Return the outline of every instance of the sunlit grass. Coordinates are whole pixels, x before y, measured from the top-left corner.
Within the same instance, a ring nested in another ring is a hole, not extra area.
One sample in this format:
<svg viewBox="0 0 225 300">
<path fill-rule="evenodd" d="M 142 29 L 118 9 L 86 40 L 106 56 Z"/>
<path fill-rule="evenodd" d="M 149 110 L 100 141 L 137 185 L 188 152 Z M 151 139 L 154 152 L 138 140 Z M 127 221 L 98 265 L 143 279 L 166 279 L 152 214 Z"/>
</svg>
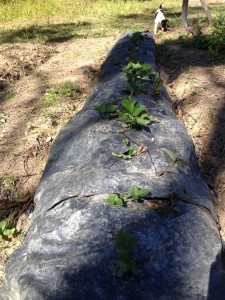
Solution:
<svg viewBox="0 0 225 300">
<path fill-rule="evenodd" d="M 0 43 L 24 41 L 37 41 L 45 43 L 57 41 L 63 41 L 75 37 L 93 37 L 106 36 L 121 33 L 128 29 L 143 29 L 152 31 L 155 12 L 161 2 L 130 0 L 125 1 L 121 0 L 34 0 L 9 0 L 4 4 L 0 2 L 0 14 L 1 30 Z M 163 0 L 166 14 L 172 27 L 180 23 L 181 5 L 181 1 L 175 0 Z M 189 17 L 201 16 L 205 16 L 200 4 L 189 8 Z M 213 5 L 213 13 L 218 10 L 218 5 Z"/>
<path fill-rule="evenodd" d="M 146 1 L 130 0 L 126 1 L 120 0 L 116 1 L 110 0 L 98 0 L 94 1 L 86 0 L 76 0 L 72 1 L 66 0 L 13 0 L 5 2 L 7 4 L 0 3 L 0 22 L 6 22 L 18 20 L 22 21 L 24 20 L 32 22 L 40 25 L 47 22 L 55 22 L 56 18 L 58 18 L 58 22 L 90 21 L 105 23 L 104 20 L 112 18 L 134 14 L 140 14 L 149 15 L 153 14 L 160 3 L 154 3 L 151 1 Z M 164 4 L 169 9 L 180 6 L 179 0 L 169 1 L 168 0 Z"/>
</svg>

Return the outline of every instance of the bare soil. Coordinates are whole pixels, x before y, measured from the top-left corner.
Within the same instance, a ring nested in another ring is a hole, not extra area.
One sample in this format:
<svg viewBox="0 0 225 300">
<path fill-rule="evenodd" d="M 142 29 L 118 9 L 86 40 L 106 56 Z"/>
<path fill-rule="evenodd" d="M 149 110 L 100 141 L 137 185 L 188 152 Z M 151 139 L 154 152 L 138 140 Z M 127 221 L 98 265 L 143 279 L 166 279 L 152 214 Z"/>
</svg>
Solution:
<svg viewBox="0 0 225 300">
<path fill-rule="evenodd" d="M 165 49 L 161 40 L 158 41 L 158 61 L 160 65 L 161 76 L 171 97 L 171 103 L 179 118 L 181 118 L 186 126 L 187 131 L 192 138 L 203 178 L 211 189 L 215 207 L 217 209 L 221 235 L 223 243 L 225 243 L 225 69 L 224 60 L 219 62 L 213 55 L 206 51 L 182 47 L 174 33 L 169 33 L 168 38 L 173 37 L 167 45 L 171 51 L 169 61 L 164 54 Z"/>
<path fill-rule="evenodd" d="M 12 240 L 3 239 L 0 243 L 0 286 L 4 271 L 4 263 L 15 248 L 20 244 L 29 223 L 30 213 L 33 208 L 33 196 L 45 166 L 51 146 L 61 127 L 75 114 L 82 108 L 84 102 L 97 82 L 99 68 L 107 53 L 116 41 L 117 37 L 102 38 L 76 39 L 48 46 L 37 44 L 21 44 L 5 45 L 0 48 L 0 162 L 0 220 L 9 215 L 14 222 L 18 233 Z M 80 94 L 75 100 L 68 97 L 61 97 L 54 105 L 45 107 L 42 102 L 47 91 L 69 81 L 80 87 Z"/>
<path fill-rule="evenodd" d="M 62 125 L 81 109 L 84 102 L 97 82 L 99 68 L 107 53 L 116 41 L 118 36 L 102 38 L 72 39 L 66 42 L 54 44 L 50 46 L 21 44 L 5 45 L 0 48 L 0 188 L 0 217 L 11 214 L 19 232 L 25 232 L 29 222 L 29 213 L 33 208 L 33 196 L 46 163 L 51 146 Z M 225 68 L 223 64 L 217 64 L 215 59 L 209 52 L 182 48 L 177 39 L 179 30 L 166 33 L 163 37 L 156 39 L 157 51 L 157 57 L 160 68 L 161 77 L 171 97 L 171 102 L 179 117 L 183 120 L 195 146 L 196 152 L 202 172 L 204 178 L 212 190 L 221 228 L 221 234 L 225 241 L 225 167 L 224 163 L 225 139 Z M 43 107 L 43 98 L 46 91 L 66 81 L 70 81 L 80 86 L 81 92 L 75 101 L 63 96 L 54 106 L 54 110 L 50 107 Z M 1 282 L 4 270 L 4 263 L 12 252 L 21 242 L 24 234 L 18 233 L 12 241 L 3 240 L 0 245 L 0 282 Z M 165 39 L 171 40 L 165 45 Z M 170 54 L 168 59 L 168 48 Z"/>
</svg>

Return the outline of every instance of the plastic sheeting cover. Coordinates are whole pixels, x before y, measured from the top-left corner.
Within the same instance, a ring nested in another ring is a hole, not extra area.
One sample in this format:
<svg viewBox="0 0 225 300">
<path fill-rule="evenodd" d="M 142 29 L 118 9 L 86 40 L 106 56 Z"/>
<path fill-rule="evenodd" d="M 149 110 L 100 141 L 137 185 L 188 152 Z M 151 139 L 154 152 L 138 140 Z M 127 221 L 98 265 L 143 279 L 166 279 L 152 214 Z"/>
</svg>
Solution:
<svg viewBox="0 0 225 300">
<path fill-rule="evenodd" d="M 152 95 L 153 84 L 148 83 L 147 92 L 131 96 L 134 100 L 145 105 L 157 120 L 140 130 L 129 129 L 122 133 L 119 118 L 104 118 L 92 107 L 113 99 L 118 104 L 120 97 L 128 97 L 126 90 L 127 80 L 120 66 L 127 64 L 128 53 L 138 48 L 136 55 L 142 63 L 148 63 L 157 72 L 154 43 L 150 33 L 145 32 L 134 46 L 133 32 L 127 32 L 118 41 L 108 55 L 101 68 L 99 83 L 87 100 L 84 108 L 63 127 L 52 148 L 46 167 L 35 196 L 36 207 L 32 217 L 30 228 L 22 246 L 15 251 L 7 263 L 5 279 L 0 298 L 5 299 L 130 299 L 161 299 L 165 300 L 188 299 L 224 299 L 220 285 L 221 275 L 219 270 L 221 245 L 215 214 L 208 187 L 201 178 L 192 142 L 182 122 L 176 117 L 169 104 L 166 89 L 162 87 L 158 96 Z M 109 266 L 119 258 L 115 245 L 116 233 L 120 230 L 138 238 L 138 243 L 130 253 L 137 266 L 137 276 L 129 272 L 120 278 L 113 276 Z M 149 205 L 150 199 L 128 202 L 126 207 L 114 206 L 109 205 L 106 200 L 109 195 L 115 193 L 129 193 L 133 185 L 150 190 L 148 198 L 169 202 L 172 197 L 176 197 L 175 206 L 163 216 Z M 148 150 L 128 160 L 112 157 L 112 152 L 121 153 L 127 149 L 123 142 L 128 136 L 131 144 L 137 151 L 141 143 Z M 169 149 L 188 164 L 175 165 L 164 149 Z"/>
</svg>

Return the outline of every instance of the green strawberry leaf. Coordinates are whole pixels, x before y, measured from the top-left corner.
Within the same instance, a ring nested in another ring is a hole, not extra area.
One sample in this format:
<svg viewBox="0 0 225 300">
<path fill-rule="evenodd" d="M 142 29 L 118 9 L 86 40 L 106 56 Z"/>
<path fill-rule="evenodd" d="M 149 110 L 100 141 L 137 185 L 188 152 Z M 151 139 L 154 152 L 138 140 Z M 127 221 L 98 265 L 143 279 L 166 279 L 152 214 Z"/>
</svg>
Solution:
<svg viewBox="0 0 225 300">
<path fill-rule="evenodd" d="M 134 109 L 135 103 L 136 102 L 128 99 L 123 99 L 122 101 L 122 105 L 132 116 Z"/>
<path fill-rule="evenodd" d="M 166 149 L 163 149 L 175 164 L 176 160 L 177 162 L 177 157 L 175 153 L 174 152 L 170 150 L 165 148 Z"/>
<path fill-rule="evenodd" d="M 133 116 L 139 116 L 141 113 L 142 112 L 146 109 L 146 106 L 144 105 L 136 105 L 133 112 Z"/>
</svg>

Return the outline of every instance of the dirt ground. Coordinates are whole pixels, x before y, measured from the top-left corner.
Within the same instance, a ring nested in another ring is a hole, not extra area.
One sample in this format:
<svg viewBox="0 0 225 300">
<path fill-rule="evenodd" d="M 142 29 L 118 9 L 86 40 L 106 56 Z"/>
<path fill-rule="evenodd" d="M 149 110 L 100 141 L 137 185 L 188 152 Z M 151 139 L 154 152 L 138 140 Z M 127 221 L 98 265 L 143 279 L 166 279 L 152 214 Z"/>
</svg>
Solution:
<svg viewBox="0 0 225 300">
<path fill-rule="evenodd" d="M 74 39 L 69 41 L 48 46 L 28 44 L 14 44 L 1 46 L 0 51 L 0 209 L 0 217 L 10 211 L 17 226 L 18 233 L 12 241 L 4 240 L 0 243 L 0 283 L 3 275 L 5 262 L 15 247 L 20 244 L 29 221 L 30 212 L 33 208 L 32 202 L 34 193 L 46 163 L 51 146 L 62 125 L 77 112 L 81 109 L 84 102 L 97 82 L 99 68 L 109 50 L 120 36 L 100 38 Z M 183 120 L 195 146 L 196 152 L 202 172 L 204 178 L 212 190 L 221 228 L 221 234 L 225 241 L 225 167 L 224 163 L 225 139 L 225 67 L 221 64 L 217 64 L 213 56 L 205 51 L 182 48 L 181 44 L 177 40 L 178 32 L 170 31 L 165 36 L 156 39 L 157 55 L 161 76 L 171 97 L 171 102 L 179 117 Z M 54 107 L 54 112 L 43 106 L 43 100 L 45 93 L 55 86 L 70 81 L 79 86 L 81 92 L 75 101 L 62 96 Z M 165 38 L 171 40 L 165 44 Z"/>
<path fill-rule="evenodd" d="M 181 47 L 179 42 L 175 37 L 174 33 L 172 33 L 173 38 L 166 45 L 166 50 L 161 40 L 158 41 L 158 60 L 161 72 L 161 76 L 171 97 L 171 103 L 178 117 L 182 119 L 186 126 L 187 131 L 192 138 L 203 177 L 211 190 L 214 203 L 218 213 L 218 217 L 220 225 L 220 231 L 223 243 L 225 243 L 225 68 L 224 61 L 219 63 L 214 56 L 206 51 Z M 169 60 L 167 59 L 168 53 L 169 48 Z"/>
<path fill-rule="evenodd" d="M 4 270 L 4 263 L 12 252 L 21 242 L 29 222 L 30 212 L 33 208 L 33 196 L 45 166 L 51 146 L 61 127 L 77 112 L 82 108 L 84 102 L 97 82 L 99 68 L 107 53 L 116 41 L 117 37 L 72 40 L 48 46 L 28 44 L 18 44 L 6 45 L 0 48 L 0 173 L 0 221 L 6 215 L 10 214 L 18 232 L 12 241 L 4 239 L 0 242 L 0 286 Z M 74 100 L 67 97 L 61 97 L 58 102 L 53 104 L 55 108 L 43 106 L 43 99 L 47 91 L 66 82 L 70 82 L 79 86 L 80 92 L 78 97 Z"/>
</svg>

